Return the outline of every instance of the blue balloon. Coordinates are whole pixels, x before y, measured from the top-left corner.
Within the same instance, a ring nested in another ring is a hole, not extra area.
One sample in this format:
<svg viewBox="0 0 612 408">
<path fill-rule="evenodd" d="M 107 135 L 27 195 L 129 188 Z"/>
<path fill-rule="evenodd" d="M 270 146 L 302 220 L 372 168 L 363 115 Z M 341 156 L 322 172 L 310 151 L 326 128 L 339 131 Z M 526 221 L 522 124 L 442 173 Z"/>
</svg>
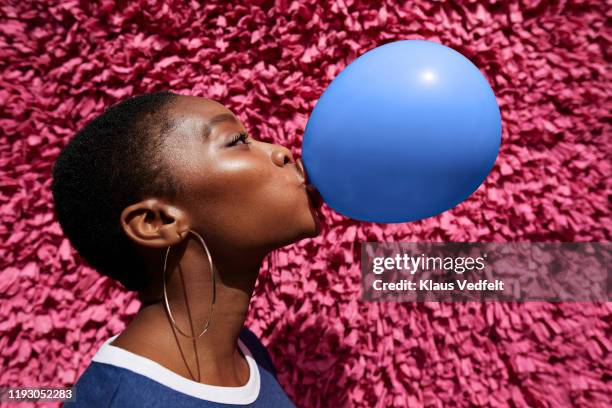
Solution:
<svg viewBox="0 0 612 408">
<path fill-rule="evenodd" d="M 348 217 L 363 221 L 390 223 L 413 221 L 437 215 L 464 201 L 480 186 L 491 170 L 497 157 L 501 141 L 501 115 L 492 89 L 477 67 L 459 52 L 437 43 L 423 40 L 404 40 L 386 44 L 364 53 L 349 65 L 332 81 L 315 106 L 306 127 L 302 147 L 302 160 L 310 181 L 319 191 L 324 201 L 334 210 Z"/>
</svg>

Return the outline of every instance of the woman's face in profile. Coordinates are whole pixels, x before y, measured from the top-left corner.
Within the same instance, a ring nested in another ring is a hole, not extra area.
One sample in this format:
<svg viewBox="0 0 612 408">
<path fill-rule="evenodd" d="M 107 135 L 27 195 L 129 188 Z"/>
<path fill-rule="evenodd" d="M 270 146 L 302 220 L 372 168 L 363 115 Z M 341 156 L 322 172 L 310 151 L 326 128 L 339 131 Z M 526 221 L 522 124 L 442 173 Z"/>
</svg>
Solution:
<svg viewBox="0 0 612 408">
<path fill-rule="evenodd" d="M 313 237 L 319 234 L 321 228 L 317 213 L 306 190 L 303 172 L 288 149 L 282 146 L 258 141 L 256 135 L 251 135 L 236 116 L 221 104 L 208 99 L 191 96 L 180 96 L 169 110 L 177 125 L 170 131 L 164 147 L 164 158 L 181 187 L 174 203 L 187 213 L 192 228 L 202 234 L 208 242 L 238 250 L 280 247 L 307 237 Z"/>
</svg>

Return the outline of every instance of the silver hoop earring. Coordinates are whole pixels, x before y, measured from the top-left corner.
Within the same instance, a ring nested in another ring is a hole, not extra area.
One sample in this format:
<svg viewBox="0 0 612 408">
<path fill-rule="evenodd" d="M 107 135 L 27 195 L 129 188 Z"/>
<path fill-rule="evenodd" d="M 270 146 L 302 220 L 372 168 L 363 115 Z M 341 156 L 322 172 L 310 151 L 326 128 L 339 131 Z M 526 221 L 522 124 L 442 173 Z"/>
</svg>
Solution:
<svg viewBox="0 0 612 408">
<path fill-rule="evenodd" d="M 168 256 L 170 252 L 171 246 L 168 246 L 165 254 L 162 277 L 163 283 L 164 303 L 172 324 L 182 335 L 191 339 L 195 339 L 201 337 L 208 329 L 213 315 L 216 291 L 215 284 L 215 273 L 212 258 L 209 250 L 203 238 L 196 232 L 192 230 L 187 231 L 193 233 L 197 237 L 204 248 L 208 257 L 212 276 L 212 293 L 209 317 L 203 330 L 198 336 L 192 336 L 185 333 L 179 328 L 171 312 L 166 289 L 166 273 Z"/>
</svg>

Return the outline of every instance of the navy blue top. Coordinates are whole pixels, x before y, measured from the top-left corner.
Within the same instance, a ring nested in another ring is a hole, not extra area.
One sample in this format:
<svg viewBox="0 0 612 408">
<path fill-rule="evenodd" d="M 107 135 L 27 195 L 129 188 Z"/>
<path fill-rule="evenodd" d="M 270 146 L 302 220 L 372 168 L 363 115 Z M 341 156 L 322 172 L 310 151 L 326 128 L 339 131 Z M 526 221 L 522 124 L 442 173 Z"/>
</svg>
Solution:
<svg viewBox="0 0 612 408">
<path fill-rule="evenodd" d="M 75 402 L 67 402 L 62 407 L 104 408 L 119 407 L 134 408 L 145 407 L 158 408 L 177 407 L 192 408 L 245 406 L 252 407 L 295 407 L 277 381 L 275 368 L 267 350 L 254 333 L 244 326 L 239 335 L 238 344 L 249 365 L 250 375 L 247 383 L 239 387 L 228 387 L 203 384 L 190 380 L 175 373 L 154 361 L 110 344 L 118 335 L 113 336 L 105 342 L 94 356 L 90 364 L 79 378 L 75 385 Z"/>
</svg>

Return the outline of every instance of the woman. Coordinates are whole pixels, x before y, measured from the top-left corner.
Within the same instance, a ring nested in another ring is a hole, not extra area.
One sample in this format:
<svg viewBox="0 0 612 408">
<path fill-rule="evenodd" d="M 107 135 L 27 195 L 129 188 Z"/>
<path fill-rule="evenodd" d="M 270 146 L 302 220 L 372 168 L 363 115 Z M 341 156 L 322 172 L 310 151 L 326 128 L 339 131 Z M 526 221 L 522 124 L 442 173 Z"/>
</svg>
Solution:
<svg viewBox="0 0 612 408">
<path fill-rule="evenodd" d="M 127 289 L 137 291 L 143 307 L 124 331 L 106 340 L 76 383 L 76 401 L 65 406 L 92 407 L 204 407 L 242 405 L 269 407 L 294 406 L 276 381 L 276 372 L 268 353 L 257 337 L 243 325 L 260 267 L 269 251 L 321 233 L 318 209 L 322 201 L 314 188 L 306 182 L 303 168 L 287 148 L 253 139 L 233 113 L 224 106 L 209 99 L 163 92 L 136 96 L 111 107 L 80 130 L 62 152 L 53 169 L 53 197 L 59 223 L 81 257 L 100 272 L 122 283 Z"/>
</svg>

